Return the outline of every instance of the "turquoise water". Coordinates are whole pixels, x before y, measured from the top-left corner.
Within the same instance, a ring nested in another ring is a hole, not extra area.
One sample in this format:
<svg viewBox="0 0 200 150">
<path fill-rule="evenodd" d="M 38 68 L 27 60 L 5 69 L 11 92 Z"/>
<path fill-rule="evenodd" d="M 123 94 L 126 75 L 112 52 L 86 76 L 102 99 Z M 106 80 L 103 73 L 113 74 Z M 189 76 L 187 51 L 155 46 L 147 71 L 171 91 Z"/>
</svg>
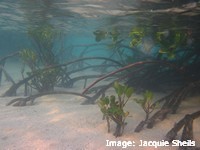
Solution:
<svg viewBox="0 0 200 150">
<path fill-rule="evenodd" d="M 154 10 L 158 10 L 169 6 L 174 7 L 178 6 L 179 8 L 186 3 L 191 1 L 186 1 L 170 3 L 162 2 L 166 5 L 158 5 L 156 2 L 153 6 L 151 3 L 143 3 L 138 0 L 129 0 L 125 1 L 121 0 L 111 0 L 107 1 L 103 0 L 95 0 L 97 1 L 87 0 L 82 1 L 76 0 L 67 0 L 69 1 L 61 0 L 58 1 L 54 0 L 50 1 L 46 0 L 29 1 L 23 0 L 17 1 L 7 0 L 9 1 L 2 0 L 0 3 L 0 35 L 1 55 L 5 54 L 22 49 L 22 48 L 31 47 L 31 42 L 27 34 L 27 29 L 34 26 L 39 26 L 43 24 L 48 24 L 52 25 L 63 34 L 63 39 L 62 44 L 66 47 L 73 45 L 86 44 L 92 44 L 96 43 L 93 32 L 97 30 L 111 31 L 114 28 L 120 31 L 121 40 L 122 39 L 129 42 L 129 34 L 133 26 L 141 25 L 145 27 L 152 26 L 158 26 L 162 22 L 167 30 L 171 28 L 170 22 L 174 21 L 175 25 L 179 21 L 181 25 L 180 29 L 189 27 L 196 23 L 195 16 L 193 22 L 189 21 L 187 16 L 184 18 L 176 18 L 169 14 L 163 14 L 157 18 L 153 18 L 149 14 Z M 146 24 L 148 20 L 151 20 L 150 24 Z M 183 22 L 187 22 L 187 26 Z M 160 13 L 155 13 L 155 16 Z M 137 11 L 142 13 L 135 13 Z"/>
<path fill-rule="evenodd" d="M 65 48 L 72 45 L 87 44 L 91 44 L 95 43 L 95 38 L 92 32 L 98 29 L 104 29 L 108 30 L 113 27 L 118 27 L 125 28 L 126 32 L 128 32 L 127 26 L 133 22 L 134 22 L 134 19 L 129 19 L 126 21 L 127 16 L 123 16 L 126 12 L 126 7 L 131 3 L 123 4 L 125 2 L 109 1 L 110 2 L 104 1 L 66 1 L 62 0 L 56 1 L 28 1 L 24 0 L 16 1 L 9 0 L 11 1 L 0 1 L 0 36 L 1 54 L 8 54 L 11 52 L 19 50 L 26 47 L 31 47 L 30 39 L 27 36 L 27 29 L 31 26 L 39 26 L 47 23 L 53 25 L 56 29 L 61 31 L 63 35 L 63 41 Z"/>
<path fill-rule="evenodd" d="M 159 2 L 153 1 L 125 0 L 98 0 L 94 1 L 90 0 L 38 0 L 34 1 L 30 0 L 21 0 L 17 1 L 9 0 L 1 0 L 0 5 L 0 58 L 15 52 L 25 49 L 33 50 L 37 54 L 43 67 L 57 63 L 61 64 L 69 61 L 85 57 L 99 56 L 113 59 L 119 62 L 124 66 L 137 61 L 156 60 L 165 60 L 180 65 L 177 67 L 187 68 L 184 64 L 189 64 L 195 62 L 195 66 L 199 61 L 199 51 L 198 53 L 199 43 L 199 1 L 166 1 L 164 0 Z M 55 37 L 41 44 L 33 34 L 41 29 L 41 27 L 45 27 L 42 31 L 50 27 L 52 34 L 55 30 L 56 35 Z M 43 51 L 50 51 L 56 60 L 49 60 L 52 58 L 40 53 Z M 195 79 L 198 78 L 199 73 L 194 72 Z M 94 63 L 99 62 L 96 60 L 92 60 L 87 63 Z M 197 70 L 189 65 L 190 71 Z M 32 30 L 36 30 L 31 35 L 28 33 Z M 48 42 L 51 41 L 50 48 Z M 198 64 L 195 68 L 199 68 Z"/>
</svg>

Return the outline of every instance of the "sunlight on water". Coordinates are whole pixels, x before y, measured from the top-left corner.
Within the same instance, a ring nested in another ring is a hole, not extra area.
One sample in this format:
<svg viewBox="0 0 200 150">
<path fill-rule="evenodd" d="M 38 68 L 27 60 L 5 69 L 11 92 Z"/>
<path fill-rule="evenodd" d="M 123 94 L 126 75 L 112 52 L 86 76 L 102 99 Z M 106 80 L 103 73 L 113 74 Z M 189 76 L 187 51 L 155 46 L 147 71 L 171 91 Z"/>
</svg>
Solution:
<svg viewBox="0 0 200 150">
<path fill-rule="evenodd" d="M 51 1 L 39 1 L 21 0 L 14 3 L 10 0 L 11 1 L 0 1 L 0 24 L 1 30 L 20 30 L 22 33 L 29 25 L 37 25 L 45 22 L 49 22 L 56 26 L 56 27 L 66 31 L 73 30 L 79 31 L 86 27 L 87 31 L 91 27 L 96 24 L 92 23 L 98 19 L 99 20 L 96 26 L 109 26 L 108 22 L 114 17 L 118 16 L 122 16 L 129 13 L 129 9 L 131 4 L 137 5 L 138 3 L 122 1 L 122 0 L 113 1 L 99 0 L 94 1 L 90 0 L 80 1 L 73 0 L 65 1 L 67 0 Z M 125 22 L 123 21 L 124 24 L 129 24 L 129 21 Z M 135 6 L 131 6 L 132 10 Z"/>
</svg>

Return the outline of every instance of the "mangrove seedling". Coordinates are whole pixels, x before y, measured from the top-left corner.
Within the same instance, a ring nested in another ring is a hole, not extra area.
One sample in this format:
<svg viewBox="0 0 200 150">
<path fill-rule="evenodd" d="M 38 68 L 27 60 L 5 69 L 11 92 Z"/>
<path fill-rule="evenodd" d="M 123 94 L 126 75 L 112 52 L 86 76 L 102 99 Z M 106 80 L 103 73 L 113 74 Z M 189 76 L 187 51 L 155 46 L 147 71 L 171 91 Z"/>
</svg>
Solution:
<svg viewBox="0 0 200 150">
<path fill-rule="evenodd" d="M 146 115 L 145 120 L 141 121 L 140 124 L 136 127 L 135 132 L 140 132 L 144 126 L 144 125 L 148 123 L 148 120 L 150 115 L 154 110 L 157 106 L 157 104 L 153 104 L 152 102 L 153 98 L 153 93 L 150 91 L 146 91 L 143 95 L 143 99 L 137 99 L 135 98 L 136 103 L 137 103 L 141 106 L 144 111 Z"/>
<path fill-rule="evenodd" d="M 32 76 L 33 74 L 37 74 L 31 81 L 30 83 L 31 87 L 35 89 L 39 92 L 43 92 L 52 91 L 54 90 L 54 87 L 60 74 L 61 70 L 60 68 L 53 68 L 45 70 L 40 69 L 40 64 L 38 60 L 39 60 L 38 56 L 33 50 L 29 49 L 24 49 L 19 52 L 21 58 L 24 62 L 24 64 L 28 65 L 28 66 L 31 70 L 32 71 L 28 72 L 27 73 L 28 76 Z"/>
<path fill-rule="evenodd" d="M 28 35 L 32 40 L 33 43 L 35 47 L 35 50 L 38 56 L 38 60 L 45 66 L 48 66 L 57 64 L 58 62 L 57 58 L 54 51 L 55 44 L 59 37 L 59 32 L 57 32 L 53 26 L 49 24 L 45 24 L 37 27 L 32 27 L 28 29 Z"/>
<path fill-rule="evenodd" d="M 54 48 L 56 43 L 61 36 L 61 33 L 56 30 L 53 25 L 47 24 L 46 24 L 39 26 L 35 27 L 31 27 L 29 28 L 27 33 L 30 38 L 31 38 L 33 43 L 35 47 L 34 50 L 28 49 L 23 49 L 20 53 L 20 55 L 25 64 L 29 66 L 31 70 L 31 72 L 27 72 L 28 76 L 32 76 L 33 74 L 37 74 L 31 81 L 30 85 L 39 92 L 46 92 L 53 91 L 58 79 L 61 75 L 62 68 L 60 67 L 55 68 L 51 69 L 48 69 L 44 71 L 43 72 L 42 68 L 53 66 L 59 64 L 59 58 L 56 56 Z"/>
<path fill-rule="evenodd" d="M 124 127 L 126 124 L 125 120 L 129 113 L 128 111 L 124 111 L 124 107 L 130 98 L 134 91 L 132 87 L 129 87 L 125 85 L 122 85 L 117 82 L 114 83 L 114 88 L 117 95 L 117 97 L 113 95 L 104 97 L 100 99 L 99 103 L 98 101 L 99 108 L 100 106 L 101 111 L 106 119 L 107 120 L 108 132 L 110 132 L 110 120 L 114 121 L 116 124 L 116 129 L 114 135 L 115 136 L 117 137 L 122 135 L 123 133 Z"/>
</svg>

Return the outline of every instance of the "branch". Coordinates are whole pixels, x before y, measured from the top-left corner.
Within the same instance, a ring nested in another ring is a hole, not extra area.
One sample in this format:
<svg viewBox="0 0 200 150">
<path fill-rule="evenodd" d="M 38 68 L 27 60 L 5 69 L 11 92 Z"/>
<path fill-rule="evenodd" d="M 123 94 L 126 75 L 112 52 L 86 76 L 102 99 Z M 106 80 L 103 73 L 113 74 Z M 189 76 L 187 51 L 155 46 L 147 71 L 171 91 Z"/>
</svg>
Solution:
<svg viewBox="0 0 200 150">
<path fill-rule="evenodd" d="M 0 59 L 0 65 L 1 63 L 2 62 L 11 57 L 16 56 L 19 54 L 19 50 L 18 52 L 15 52 L 1 58 Z"/>
<path fill-rule="evenodd" d="M 170 142 L 175 139 L 175 138 L 177 134 L 185 124 L 188 124 L 186 123 L 191 121 L 189 120 L 194 120 L 198 118 L 199 116 L 200 118 L 200 110 L 192 114 L 189 114 L 185 115 L 185 117 L 179 121 L 179 122 L 175 124 L 173 128 L 166 134 L 165 140 Z"/>
<path fill-rule="evenodd" d="M 64 66 L 70 65 L 77 62 L 82 61 L 95 59 L 106 60 L 110 61 L 119 65 L 122 66 L 122 64 L 121 64 L 117 61 L 110 59 L 102 57 L 85 57 L 87 58 L 82 58 L 72 61 L 62 64 L 55 65 L 43 68 L 42 70 L 41 68 L 41 72 L 37 72 L 32 74 L 32 75 L 28 77 L 23 80 L 19 81 L 17 84 L 13 84 L 3 95 L 3 97 L 8 96 L 15 96 L 16 94 L 16 90 L 22 85 L 26 83 L 33 78 L 39 75 L 40 73 L 49 69 L 58 68 Z"/>
<path fill-rule="evenodd" d="M 12 78 L 4 68 L 4 67 L 0 65 L 0 70 L 2 70 L 2 71 L 6 77 L 8 81 L 10 81 L 14 84 L 15 84 L 14 80 Z M 1 77 L 0 76 L 0 78 L 1 78 Z"/>
<path fill-rule="evenodd" d="M 165 61 L 142 61 L 138 62 L 131 64 L 128 65 L 118 69 L 118 70 L 112 72 L 100 78 L 95 81 L 85 89 L 82 93 L 83 94 L 85 94 L 89 89 L 102 80 L 115 74 L 131 68 L 141 65 L 148 64 L 154 64 L 165 65 L 175 69 L 182 72 L 182 70 L 181 70 L 176 66 L 172 64 Z"/>
</svg>

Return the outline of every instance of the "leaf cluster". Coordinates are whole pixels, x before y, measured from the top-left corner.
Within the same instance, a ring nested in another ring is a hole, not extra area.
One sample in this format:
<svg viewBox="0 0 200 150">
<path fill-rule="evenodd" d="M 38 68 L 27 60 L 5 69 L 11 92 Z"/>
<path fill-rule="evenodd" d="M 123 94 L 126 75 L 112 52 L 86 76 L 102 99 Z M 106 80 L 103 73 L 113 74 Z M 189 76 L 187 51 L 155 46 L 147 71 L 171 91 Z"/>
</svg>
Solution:
<svg viewBox="0 0 200 150">
<path fill-rule="evenodd" d="M 125 101 L 125 97 L 126 95 L 127 99 L 129 99 L 133 93 L 134 91 L 135 90 L 131 87 L 125 86 L 127 85 L 122 85 L 117 82 L 115 82 L 114 85 L 115 92 L 117 93 L 119 100 L 122 100 L 122 102 L 125 106 L 124 99 Z"/>
<path fill-rule="evenodd" d="M 19 53 L 20 56 L 22 60 L 30 66 L 31 66 L 36 63 L 37 59 L 37 55 L 36 54 L 33 50 L 29 49 L 22 49 Z"/>
<path fill-rule="evenodd" d="M 130 47 L 136 47 L 141 44 L 143 44 L 143 39 L 148 36 L 151 36 L 154 41 L 159 47 L 158 56 L 163 58 L 172 59 L 176 58 L 177 53 L 177 49 L 179 48 L 187 45 L 187 40 L 188 42 L 189 35 L 187 32 L 180 30 L 172 30 L 157 28 L 152 28 L 140 26 L 134 26 L 129 33 L 130 41 Z M 114 27 L 111 31 L 97 30 L 93 32 L 95 36 L 96 41 L 99 42 L 106 39 L 110 39 L 113 41 L 112 42 L 109 46 L 110 49 L 116 48 L 119 40 L 119 38 L 122 33 L 118 30 L 115 28 Z"/>
<path fill-rule="evenodd" d="M 57 79 L 60 74 L 61 69 L 59 68 L 53 68 L 45 70 L 40 69 L 39 61 L 38 56 L 33 50 L 29 49 L 22 49 L 19 53 L 19 54 L 21 58 L 24 62 L 24 63 L 30 67 L 31 71 L 32 72 L 27 72 L 28 77 L 29 76 L 32 76 L 33 74 L 37 74 L 36 75 L 30 82 L 31 87 L 38 90 L 39 92 L 51 89 L 52 90 L 57 81 Z"/>
<path fill-rule="evenodd" d="M 28 35 L 36 40 L 41 42 L 41 46 L 42 45 L 46 44 L 47 47 L 51 46 L 52 43 L 55 38 L 56 38 L 57 34 L 53 27 L 54 26 L 52 26 L 48 24 L 34 28 L 29 28 L 28 33 Z"/>
<path fill-rule="evenodd" d="M 114 83 L 114 88 L 116 93 L 118 97 L 118 98 L 115 96 L 114 95 L 108 96 L 101 98 L 99 102 L 98 101 L 99 108 L 100 106 L 101 111 L 104 115 L 105 116 L 109 117 L 110 119 L 119 124 L 122 124 L 127 116 L 128 116 L 129 112 L 125 112 L 124 109 L 124 107 L 127 102 L 133 93 L 133 88 L 129 87 L 125 85 L 122 85 L 117 82 Z"/>
<path fill-rule="evenodd" d="M 159 104 L 154 105 L 152 101 L 153 99 L 153 93 L 152 92 L 147 90 L 143 95 L 143 98 L 141 99 L 134 98 L 136 99 L 134 99 L 136 102 L 137 103 L 141 106 L 144 111 L 145 111 L 146 115 L 149 115 L 152 111 L 153 113 L 153 111 L 158 105 Z M 146 119 L 148 119 L 147 117 Z"/>
<path fill-rule="evenodd" d="M 134 47 L 140 44 L 141 42 L 142 44 L 142 39 L 143 39 L 146 33 L 145 32 L 144 28 L 136 27 L 132 28 L 132 29 L 129 34 L 129 36 L 131 39 L 130 46 L 133 47 Z"/>
<path fill-rule="evenodd" d="M 123 111 L 119 106 L 119 102 L 117 101 L 115 96 L 113 95 L 109 96 L 107 96 L 103 98 L 101 98 L 99 102 L 99 106 L 101 110 L 102 113 L 107 116 L 120 116 L 118 115 L 124 116 L 124 112 Z"/>
<path fill-rule="evenodd" d="M 37 75 L 31 81 L 31 86 L 38 90 L 39 92 L 44 91 L 48 91 L 48 89 L 53 89 L 53 88 L 57 81 L 58 77 L 61 73 L 61 68 L 52 69 L 44 70 L 46 71 L 39 69 L 44 66 L 47 67 L 53 65 L 57 65 L 58 61 L 53 50 L 56 40 L 60 35 L 60 34 L 52 25 L 48 24 L 43 24 L 39 26 L 32 26 L 28 29 L 28 33 L 27 33 L 32 40 L 35 45 L 36 46 L 34 50 L 28 49 L 23 49 L 20 53 L 20 55 L 25 64 L 26 64 L 30 67 L 31 71 L 31 72 L 27 73 L 29 76 L 36 73 Z"/>
<path fill-rule="evenodd" d="M 38 69 L 32 72 L 29 72 L 28 75 L 31 76 L 32 74 L 36 74 L 38 75 L 31 80 L 31 86 L 41 92 L 41 91 L 45 91 L 52 90 L 57 81 L 58 76 L 60 72 L 60 69 L 58 68 L 50 68 L 52 69 L 44 70 Z"/>
<path fill-rule="evenodd" d="M 174 59 L 176 56 L 176 52 L 177 48 L 179 48 L 186 45 L 187 43 L 188 36 L 185 32 L 177 31 L 171 31 L 165 30 L 167 31 L 157 32 L 156 32 L 155 36 L 155 40 L 160 47 L 159 53 L 162 55 L 164 54 L 170 59 Z"/>
</svg>

